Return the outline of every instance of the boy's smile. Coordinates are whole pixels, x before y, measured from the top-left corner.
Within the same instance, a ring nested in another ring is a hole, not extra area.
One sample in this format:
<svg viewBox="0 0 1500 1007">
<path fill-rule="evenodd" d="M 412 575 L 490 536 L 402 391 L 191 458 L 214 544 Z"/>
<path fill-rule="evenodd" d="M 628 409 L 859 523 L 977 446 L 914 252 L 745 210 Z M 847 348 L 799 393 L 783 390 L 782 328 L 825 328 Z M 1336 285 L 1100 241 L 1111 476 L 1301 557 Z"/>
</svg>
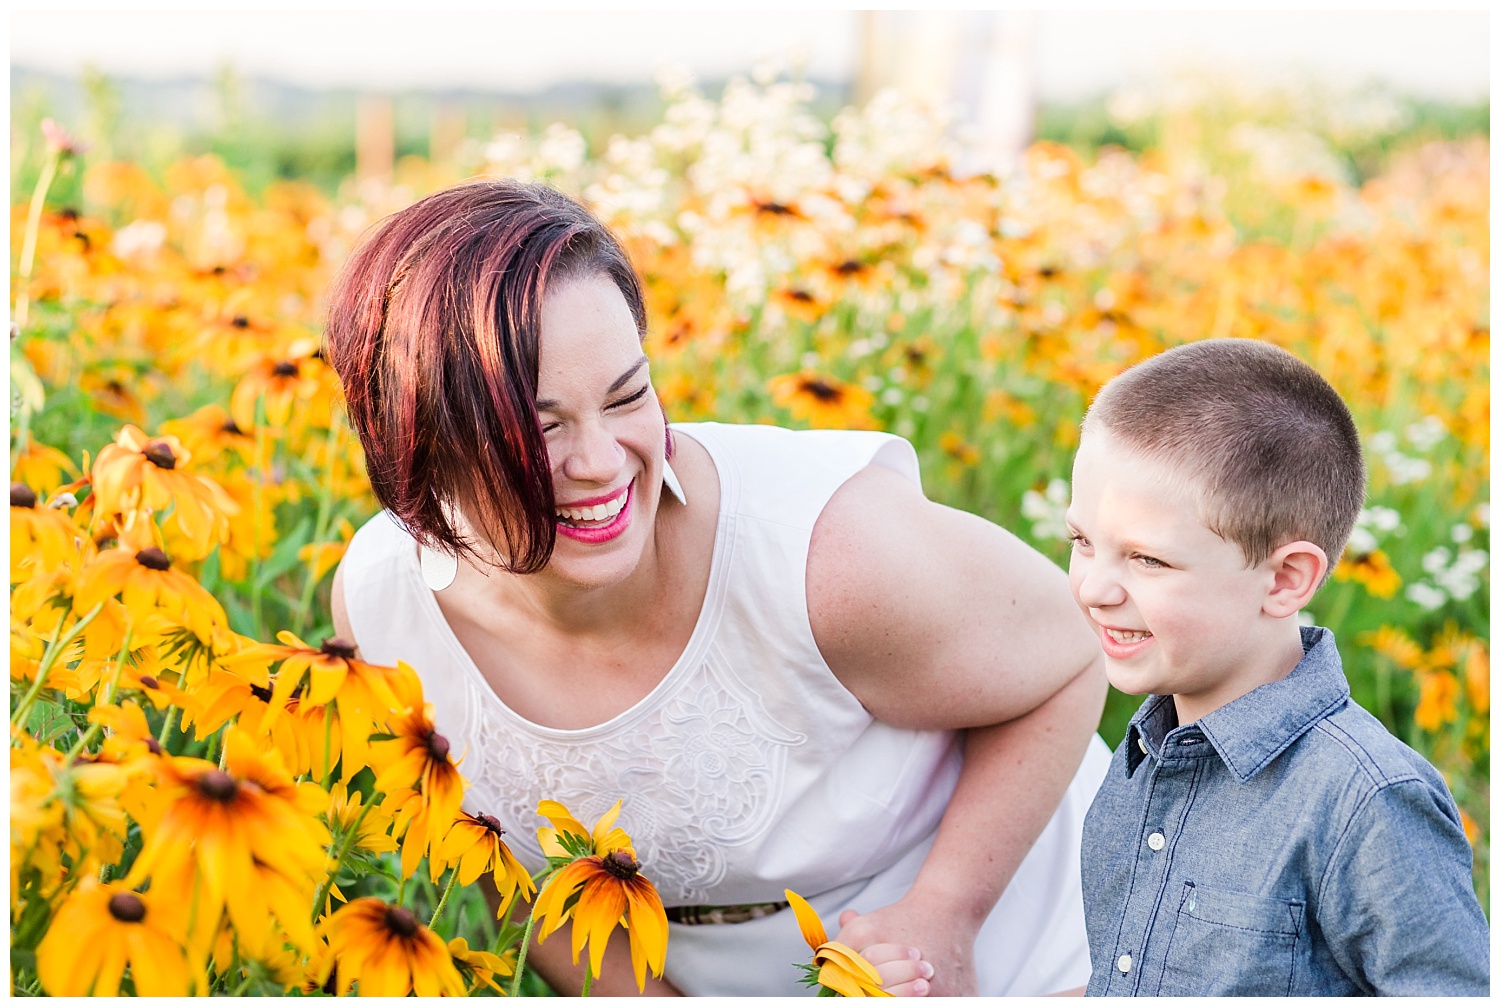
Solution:
<svg viewBox="0 0 1500 1007">
<path fill-rule="evenodd" d="M 1099 637 L 1111 683 L 1126 694 L 1174 694 L 1181 723 L 1188 723 L 1266 682 L 1282 678 L 1301 657 L 1300 642 L 1287 647 L 1288 631 L 1296 637 L 1296 620 L 1269 616 L 1263 609 L 1278 580 L 1272 562 L 1248 567 L 1242 549 L 1204 526 L 1197 488 L 1180 469 L 1127 447 L 1106 428 L 1085 433 L 1075 461 L 1068 524 L 1074 542 L 1068 573 L 1074 597 Z"/>
</svg>

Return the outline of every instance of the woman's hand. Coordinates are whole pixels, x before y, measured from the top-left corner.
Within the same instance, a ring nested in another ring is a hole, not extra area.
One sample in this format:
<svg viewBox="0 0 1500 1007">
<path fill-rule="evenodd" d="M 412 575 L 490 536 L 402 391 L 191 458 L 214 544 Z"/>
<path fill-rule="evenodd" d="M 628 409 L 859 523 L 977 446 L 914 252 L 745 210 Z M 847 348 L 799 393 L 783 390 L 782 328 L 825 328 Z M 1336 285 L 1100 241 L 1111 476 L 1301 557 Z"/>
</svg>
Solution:
<svg viewBox="0 0 1500 1007">
<path fill-rule="evenodd" d="M 848 909 L 838 917 L 841 929 L 834 939 L 859 951 L 880 973 L 886 991 L 898 996 L 970 996 L 978 994 L 973 959 L 977 927 L 954 920 L 952 912 L 928 911 L 904 900 L 862 915 Z"/>
</svg>

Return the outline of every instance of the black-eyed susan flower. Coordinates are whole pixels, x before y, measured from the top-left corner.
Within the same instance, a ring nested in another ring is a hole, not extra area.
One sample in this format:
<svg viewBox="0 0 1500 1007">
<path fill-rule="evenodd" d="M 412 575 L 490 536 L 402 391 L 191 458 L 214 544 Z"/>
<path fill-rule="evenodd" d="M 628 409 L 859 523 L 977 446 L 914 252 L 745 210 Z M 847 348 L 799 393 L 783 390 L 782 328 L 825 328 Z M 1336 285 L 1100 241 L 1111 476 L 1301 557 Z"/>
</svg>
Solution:
<svg viewBox="0 0 1500 1007">
<path fill-rule="evenodd" d="M 116 996 L 127 967 L 138 996 L 185 996 L 192 990 L 193 973 L 182 943 L 183 918 L 174 910 L 172 893 L 138 892 L 123 884 L 102 884 L 87 878 L 63 903 L 36 952 L 36 969 L 44 990 L 51 996 Z"/>
<path fill-rule="evenodd" d="M 359 898 L 333 914 L 324 924 L 328 937 L 328 953 L 311 980 L 320 987 L 332 980 L 337 995 L 347 994 L 357 981 L 361 996 L 405 996 L 413 991 L 419 996 L 464 996 L 467 989 L 447 947 L 439 936 L 422 924 L 411 911 L 376 898 Z"/>
<path fill-rule="evenodd" d="M 12 479 L 35 489 L 50 492 L 55 490 L 67 479 L 78 478 L 78 468 L 66 454 L 37 440 L 34 436 L 28 436 L 16 455 L 12 471 Z"/>
<path fill-rule="evenodd" d="M 395 815 L 397 833 L 405 836 L 402 859 L 403 875 L 409 875 L 423 854 L 430 855 L 460 811 L 464 782 L 453 760 L 449 740 L 437 732 L 432 720 L 432 705 L 423 701 L 420 682 L 407 665 L 397 664 L 409 675 L 392 679 L 398 701 L 387 708 L 402 711 L 388 716 L 390 738 L 370 743 L 370 767 L 376 772 L 375 789 L 388 795 L 383 805 Z"/>
<path fill-rule="evenodd" d="M 151 439 L 135 425 L 125 425 L 114 443 L 102 448 L 90 472 L 97 515 L 122 515 L 122 526 L 131 527 L 139 510 L 161 511 L 173 503 L 172 519 L 196 550 L 196 555 L 206 555 L 215 543 L 224 537 L 228 516 L 240 508 L 215 481 L 184 470 L 191 457 L 176 437 L 168 436 Z"/>
<path fill-rule="evenodd" d="M 502 838 L 505 832 L 498 820 L 487 814 L 474 815 L 461 811 L 438 846 L 437 859 L 448 864 L 457 864 L 459 884 L 466 886 L 473 883 L 482 873 L 491 872 L 501 900 L 496 918 L 504 919 L 517 894 L 529 902 L 535 890 L 530 875 L 514 856 Z"/>
<path fill-rule="evenodd" d="M 1363 555 L 1344 555 L 1334 569 L 1333 577 L 1337 580 L 1352 580 L 1363 585 L 1370 594 L 1380 598 L 1392 598 L 1403 582 L 1383 550 L 1375 549 Z"/>
<path fill-rule="evenodd" d="M 789 410 L 795 418 L 806 421 L 814 428 L 837 429 L 871 429 L 875 425 L 869 411 L 874 402 L 873 394 L 862 387 L 811 370 L 773 377 L 767 384 L 773 403 Z"/>
<path fill-rule="evenodd" d="M 820 985 L 823 989 L 845 997 L 891 996 L 882 987 L 879 973 L 860 954 L 844 944 L 828 940 L 825 928 L 816 912 L 802 897 L 788 889 L 785 893 L 803 936 L 813 954 L 812 964 L 800 966 L 807 974 L 802 981 L 810 985 Z"/>
<path fill-rule="evenodd" d="M 264 883 L 263 871 L 273 871 L 302 892 L 304 912 L 326 867 L 329 833 L 317 816 L 324 810 L 325 794 L 313 783 L 294 783 L 275 749 L 264 750 L 249 731 L 230 730 L 225 739 L 225 770 L 203 760 L 172 756 L 161 761 L 158 792 L 152 812 L 141 822 L 145 842 L 127 880 L 138 882 L 157 876 L 196 878 L 202 885 L 203 904 L 209 919 L 216 919 L 220 907 L 226 907 L 236 928 L 255 929 L 268 925 L 263 897 L 251 889 Z"/>
<path fill-rule="evenodd" d="M 76 561 L 79 553 L 79 543 L 83 535 L 66 513 L 52 507 L 39 506 L 39 496 L 23 483 L 13 482 L 11 486 L 10 539 L 11 584 L 18 583 L 35 574 L 49 573 Z"/>
<path fill-rule="evenodd" d="M 283 645 L 255 644 L 245 648 L 236 660 L 241 662 L 258 660 L 281 661 L 281 666 L 275 677 L 262 730 L 270 730 L 277 715 L 296 693 L 304 707 L 318 707 L 337 699 L 342 736 L 341 747 L 346 778 L 367 765 L 374 765 L 369 736 L 385 730 L 394 714 L 411 709 L 414 704 L 420 714 L 422 704 L 420 681 L 411 667 L 400 663 L 394 667 L 371 664 L 358 658 L 354 646 L 336 636 L 324 640 L 320 647 L 314 648 L 286 630 L 277 635 Z M 389 762 L 390 748 L 383 749 Z M 391 725 L 391 734 L 401 734 Z"/>
<path fill-rule="evenodd" d="M 211 640 L 216 627 L 227 627 L 227 618 L 221 605 L 196 580 L 173 567 L 171 559 L 163 549 L 153 544 L 142 526 L 137 526 L 137 533 L 123 533 L 119 545 L 101 551 L 79 571 L 73 606 L 81 614 L 117 595 L 133 621 L 145 622 L 158 613 L 186 628 L 201 640 Z"/>
<path fill-rule="evenodd" d="M 483 987 L 491 989 L 498 995 L 506 995 L 503 989 L 494 979 L 494 975 L 511 976 L 515 968 L 511 959 L 515 952 L 502 956 L 476 949 L 470 951 L 466 938 L 458 937 L 448 942 L 448 949 L 456 969 L 464 979 L 467 987 L 471 992 Z"/>
<path fill-rule="evenodd" d="M 586 942 L 590 948 L 589 970 L 598 977 L 608 941 L 616 926 L 625 925 L 629 938 L 632 965 L 638 988 L 644 990 L 646 969 L 661 977 L 664 967 L 668 930 L 665 911 L 655 886 L 641 872 L 629 835 L 613 825 L 622 807 L 618 801 L 596 824 L 591 834 L 559 802 L 543 801 L 538 811 L 554 823 L 551 829 L 538 830 L 544 851 L 552 858 L 559 849 L 576 857 L 549 877 L 534 906 L 538 943 L 572 919 L 572 959 L 575 965 Z"/>
</svg>

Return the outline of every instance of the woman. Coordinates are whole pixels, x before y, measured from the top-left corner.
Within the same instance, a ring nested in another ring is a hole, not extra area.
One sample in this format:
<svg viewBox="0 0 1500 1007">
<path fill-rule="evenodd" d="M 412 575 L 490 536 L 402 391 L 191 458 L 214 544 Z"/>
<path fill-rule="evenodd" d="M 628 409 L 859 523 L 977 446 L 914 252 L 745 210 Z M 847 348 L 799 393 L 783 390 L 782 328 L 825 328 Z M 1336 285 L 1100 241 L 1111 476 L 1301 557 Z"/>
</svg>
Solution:
<svg viewBox="0 0 1500 1007">
<path fill-rule="evenodd" d="M 357 534 L 333 584 L 334 626 L 372 661 L 412 663 L 470 783 L 465 806 L 501 818 L 523 863 L 543 865 L 532 836 L 538 799 L 559 799 L 587 822 L 623 797 L 621 819 L 673 919 L 665 975 L 647 993 L 804 993 L 792 963 L 808 958 L 782 889 L 797 890 L 878 966 L 889 989 L 909 994 L 1040 993 L 1081 984 L 1089 975 L 1077 869 L 1080 823 L 1109 756 L 1094 734 L 1106 686 L 1062 572 L 1001 528 L 923 498 L 911 445 L 887 434 L 665 423 L 640 346 L 647 326 L 639 281 L 614 237 L 578 204 L 543 186 L 488 180 L 444 190 L 385 220 L 351 257 L 331 291 L 327 341 L 383 512 Z M 564 939 L 534 947 L 530 960 L 561 991 L 581 984 Z M 612 942 L 596 992 L 635 993 L 623 941 Z"/>
</svg>

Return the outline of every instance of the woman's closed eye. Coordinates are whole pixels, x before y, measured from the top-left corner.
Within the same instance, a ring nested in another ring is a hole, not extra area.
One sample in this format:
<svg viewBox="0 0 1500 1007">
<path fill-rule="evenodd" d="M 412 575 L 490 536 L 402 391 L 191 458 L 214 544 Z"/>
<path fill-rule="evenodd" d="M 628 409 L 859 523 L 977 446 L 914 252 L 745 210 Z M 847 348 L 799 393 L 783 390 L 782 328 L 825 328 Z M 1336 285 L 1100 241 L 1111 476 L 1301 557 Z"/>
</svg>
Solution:
<svg viewBox="0 0 1500 1007">
<path fill-rule="evenodd" d="M 643 386 L 639 389 L 625 397 L 608 404 L 605 409 L 615 409 L 624 407 L 639 401 L 646 395 L 650 388 L 649 384 Z"/>
</svg>

